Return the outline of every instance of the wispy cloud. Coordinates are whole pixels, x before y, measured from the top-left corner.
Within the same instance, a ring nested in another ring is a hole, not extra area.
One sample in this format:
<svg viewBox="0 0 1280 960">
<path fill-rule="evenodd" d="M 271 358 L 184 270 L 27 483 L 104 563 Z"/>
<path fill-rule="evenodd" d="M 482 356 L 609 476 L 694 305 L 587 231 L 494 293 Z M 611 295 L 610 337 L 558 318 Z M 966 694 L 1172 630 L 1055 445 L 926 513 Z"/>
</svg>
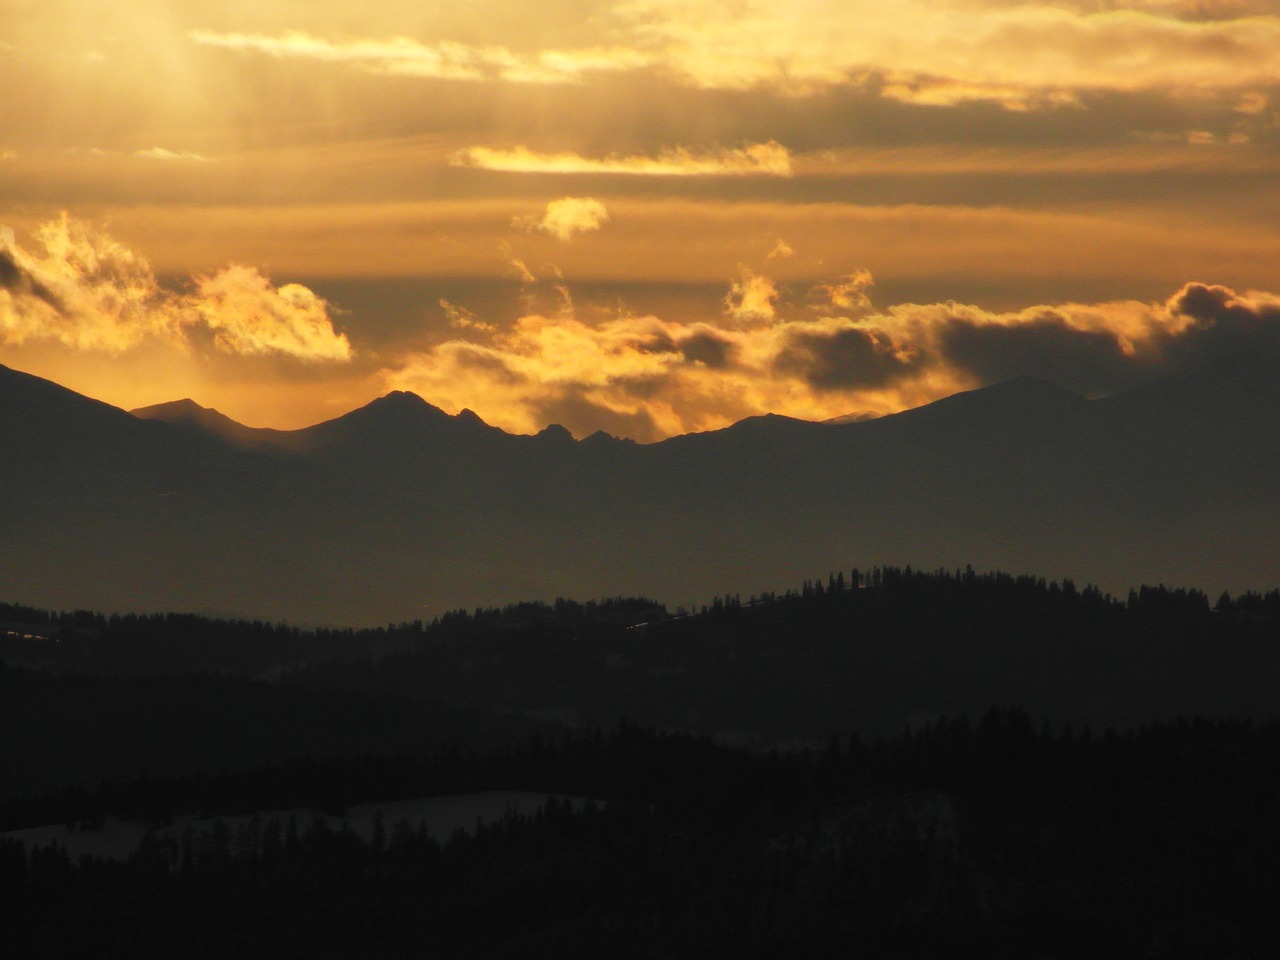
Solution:
<svg viewBox="0 0 1280 960">
<path fill-rule="evenodd" d="M 190 40 L 202 45 L 283 58 L 308 59 L 356 65 L 375 72 L 438 79 L 470 81 L 492 80 L 536 84 L 575 83 L 592 74 L 633 70 L 649 64 L 649 57 L 640 51 L 622 46 L 540 51 L 532 55 L 516 54 L 505 45 L 474 45 L 444 40 L 430 44 L 402 36 L 380 39 L 331 39 L 293 30 L 277 35 L 215 32 L 200 29 L 189 33 Z"/>
<path fill-rule="evenodd" d="M 1098 4 L 930 2 L 911 0 L 886 5 L 865 0 L 809 0 L 802 12 L 763 0 L 711 0 L 695 5 L 676 0 L 630 0 L 620 8 L 635 34 L 660 52 L 667 69 L 688 84 L 709 89 L 775 88 L 801 96 L 838 86 L 865 85 L 895 99 L 938 105 L 990 100 L 1018 110 L 1072 104 L 1083 91 L 1167 89 L 1184 91 L 1227 90 L 1275 83 L 1280 77 L 1280 20 L 1273 3 L 1231 4 L 1175 3 Z"/>
<path fill-rule="evenodd" d="M 65 152 L 74 155 L 83 153 L 96 158 L 127 159 L 138 159 L 171 163 L 179 162 L 204 164 L 214 162 L 213 158 L 192 151 L 177 151 L 162 147 L 155 146 L 150 148 L 125 151 L 98 147 L 80 148 L 72 148 Z"/>
<path fill-rule="evenodd" d="M 1144 0 L 1102 4 L 1080 0 L 975 3 L 968 0 L 807 0 L 798 8 L 767 0 L 627 0 L 600 10 L 593 23 L 596 36 L 609 42 L 578 47 L 523 50 L 521 41 L 476 45 L 447 39 L 429 42 L 401 35 L 378 38 L 333 37 L 296 30 L 273 34 L 191 30 L 189 38 L 200 45 L 276 57 L 341 63 L 376 72 L 447 80 L 545 84 L 579 83 L 591 76 L 647 70 L 677 84 L 711 90 L 766 89 L 806 97 L 840 87 L 859 87 L 890 99 L 934 107 L 987 101 L 1020 111 L 1079 106 L 1089 92 L 1154 91 L 1190 96 L 1268 88 L 1280 82 L 1280 13 L 1272 1 Z"/>
<path fill-rule="evenodd" d="M 653 176 L 769 176 L 788 177 L 792 175 L 791 156 L 788 149 L 774 140 L 712 152 L 698 152 L 682 148 L 664 150 L 655 156 L 635 155 L 624 156 L 586 157 L 574 152 L 540 153 L 521 145 L 507 150 L 478 146 L 459 151 L 450 160 L 451 165 L 497 171 L 546 174 L 603 174 Z"/>
<path fill-rule="evenodd" d="M 134 155 L 141 158 L 165 162 L 184 161 L 203 163 L 212 162 L 210 158 L 195 152 L 181 151 L 175 151 L 160 147 L 152 147 L 152 148 L 136 151 Z"/>
</svg>

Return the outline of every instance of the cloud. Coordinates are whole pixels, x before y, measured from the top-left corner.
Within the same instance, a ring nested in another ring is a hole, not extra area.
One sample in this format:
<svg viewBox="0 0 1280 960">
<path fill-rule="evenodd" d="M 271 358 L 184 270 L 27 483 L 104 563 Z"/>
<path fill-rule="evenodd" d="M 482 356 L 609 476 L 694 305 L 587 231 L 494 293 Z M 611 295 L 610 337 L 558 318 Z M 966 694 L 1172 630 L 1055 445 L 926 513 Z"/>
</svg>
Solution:
<svg viewBox="0 0 1280 960">
<path fill-rule="evenodd" d="M 680 81 L 704 89 L 772 88 L 797 96 L 813 95 L 834 87 L 862 85 L 895 99 L 944 107 L 972 101 L 990 101 L 1020 110 L 1075 104 L 1083 91 L 1233 90 L 1275 83 L 1280 76 L 1280 18 L 1273 4 L 1134 3 L 1128 4 L 992 3 L 905 1 L 889 5 L 862 0 L 806 0 L 801 11 L 764 0 L 711 0 L 695 5 L 679 0 L 631 0 L 620 9 L 637 40 L 644 41 Z"/>
<path fill-rule="evenodd" d="M 570 240 L 577 233 L 596 231 L 609 219 L 608 211 L 602 202 L 589 197 L 566 197 L 549 202 L 542 217 L 517 217 L 513 224 L 528 230 L 540 230 L 564 241 Z"/>
<path fill-rule="evenodd" d="M 475 45 L 445 40 L 429 44 L 402 36 L 380 39 L 328 39 L 300 31 L 288 31 L 278 35 L 235 33 L 195 30 L 187 34 L 191 40 L 201 45 L 282 58 L 307 59 L 355 65 L 375 72 L 435 79 L 467 81 L 499 80 L 514 83 L 543 84 L 579 83 L 592 74 L 635 70 L 648 64 L 650 58 L 640 50 L 624 47 L 594 47 L 562 50 L 546 49 L 531 55 L 517 54 L 505 45 Z"/>
<path fill-rule="evenodd" d="M 709 328 L 694 328 L 673 344 L 688 361 L 702 364 L 712 369 L 726 369 L 736 361 L 736 346 L 732 338 L 719 331 Z"/>
<path fill-rule="evenodd" d="M 1220 357 L 1249 350 L 1264 344 L 1274 346 L 1280 342 L 1280 295 L 1257 291 L 1239 293 L 1225 286 L 1194 282 L 1187 284 L 1166 302 L 1169 315 L 1179 321 L 1171 325 L 1177 335 L 1168 337 L 1162 345 L 1162 353 L 1183 365 L 1196 362 L 1208 357 Z"/>
<path fill-rule="evenodd" d="M 776 259 L 787 259 L 792 257 L 795 252 L 791 245 L 787 243 L 784 239 L 778 238 L 774 246 L 766 257 L 766 262 Z"/>
<path fill-rule="evenodd" d="M 182 151 L 174 151 L 159 147 L 155 147 L 147 149 L 136 151 L 134 155 L 141 158 L 167 162 L 178 161 L 187 161 L 203 163 L 213 162 L 209 158 L 197 153 Z"/>
<path fill-rule="evenodd" d="M 604 174 L 658 176 L 767 176 L 790 177 L 792 172 L 790 152 L 775 140 L 711 153 L 698 153 L 682 148 L 662 150 L 657 156 L 634 155 L 630 156 L 609 155 L 602 158 L 589 158 L 573 152 L 538 153 L 522 145 L 508 150 L 478 146 L 459 151 L 450 158 L 450 165 L 495 171 L 548 174 Z"/>
<path fill-rule="evenodd" d="M 196 294 L 180 299 L 180 310 L 192 312 L 212 332 L 217 346 L 228 353 L 247 355 L 275 354 L 314 361 L 346 361 L 352 359 L 352 350 L 346 335 L 335 333 L 328 312 L 328 304 L 305 286 L 291 283 L 276 287 L 255 268 L 233 264 L 215 274 L 196 278 Z"/>
<path fill-rule="evenodd" d="M 975 82 L 916 75 L 890 78 L 879 87 L 880 96 L 904 103 L 923 106 L 953 107 L 972 102 L 994 102 L 1008 110 L 1019 112 L 1057 107 L 1082 107 L 1079 97 L 1074 91 L 1050 88 L 1028 88 L 1015 85 L 990 82 Z"/>
<path fill-rule="evenodd" d="M 1120 337 L 1111 331 L 1079 329 L 1060 313 L 1047 309 L 1016 324 L 986 323 L 974 318 L 957 317 L 947 322 L 938 332 L 938 349 L 951 365 L 964 371 L 983 383 L 995 383 L 1015 376 L 1026 375 L 1068 385 L 1085 393 L 1106 393 L 1128 384 L 1140 373 Z"/>
<path fill-rule="evenodd" d="M 821 284 L 814 288 L 814 292 L 821 296 L 824 306 L 838 310 L 859 313 L 869 311 L 872 307 L 869 292 L 875 281 L 868 270 L 859 270 L 830 283 Z"/>
<path fill-rule="evenodd" d="M 829 320 L 824 322 L 793 325 L 787 330 L 773 364 L 775 372 L 801 379 L 818 392 L 887 387 L 910 376 L 924 364 L 924 356 L 896 343 L 886 331 L 851 325 L 843 320 Z"/>
<path fill-rule="evenodd" d="M 771 89 L 798 96 L 816 95 L 835 87 L 865 85 L 895 99 L 940 106 L 985 100 L 1020 110 L 1076 103 L 1078 92 L 1095 90 L 1238 89 L 1273 84 L 1280 73 L 1280 18 L 1269 0 L 1133 0 L 1103 3 L 1080 0 L 975 3 L 970 0 L 904 0 L 891 4 L 860 0 L 804 0 L 797 6 L 765 0 L 626 0 L 618 4 L 588 3 L 592 16 L 579 16 L 572 33 L 598 41 L 571 47 L 537 46 L 537 37 L 557 30 L 514 33 L 496 12 L 484 33 L 503 42 L 475 43 L 446 39 L 426 41 L 403 35 L 364 38 L 291 30 L 275 33 L 189 31 L 187 39 L 203 46 L 284 59 L 301 59 L 342 64 L 380 73 L 472 82 L 491 81 L 525 84 L 580 83 L 595 76 L 651 69 L 688 86 L 717 90 Z"/>
<path fill-rule="evenodd" d="M 92 147 L 82 149 L 74 148 L 66 151 L 71 154 L 83 153 L 100 158 L 132 158 L 170 163 L 175 162 L 214 163 L 214 159 L 195 152 L 183 151 L 175 151 L 158 146 L 129 152 Z"/>
<path fill-rule="evenodd" d="M 477 14 L 414 16 L 398 11 L 367 19 L 371 35 L 351 35 L 326 26 L 323 12 L 308 17 L 308 29 L 286 30 L 288 12 L 259 18 L 259 31 L 190 30 L 181 41 L 232 54 L 333 66 L 335 70 L 481 85 L 577 86 L 604 80 L 633 89 L 608 96 L 626 112 L 633 101 L 670 96 L 673 87 L 818 98 L 843 90 L 931 109 L 988 103 L 1012 111 L 1094 110 L 1098 116 L 1125 114 L 1110 97 L 1117 93 L 1166 96 L 1198 111 L 1212 98 L 1219 113 L 1233 111 L 1251 93 L 1266 96 L 1280 81 L 1280 11 L 1274 2 L 1035 0 L 902 0 L 889 4 L 860 0 L 805 0 L 790 6 L 771 0 L 589 0 L 554 6 L 531 19 L 489 3 Z M 521 131 L 566 130 L 538 110 Z M 763 129 L 762 114 L 752 118 L 751 130 Z M 717 105 L 735 113 L 734 101 L 719 100 Z M 847 129 L 865 133 L 865 118 Z M 690 129 L 704 128 L 711 120 L 693 120 Z"/>
<path fill-rule="evenodd" d="M 1090 395 L 1106 395 L 1146 379 L 1229 353 L 1280 342 L 1280 296 L 1190 282 L 1166 300 L 1150 303 L 1132 300 L 1031 306 L 1019 311 L 997 312 L 959 303 L 900 304 L 879 310 L 863 299 L 873 280 L 863 271 L 823 286 L 845 292 L 857 315 L 814 316 L 793 310 L 767 278 L 746 272 L 731 285 L 730 302 L 741 307 L 746 289 L 764 291 L 762 305 L 728 330 L 711 323 L 622 314 L 591 324 L 566 311 L 555 317 L 537 314 L 522 317 L 509 328 L 490 330 L 481 342 L 454 339 L 406 357 L 385 375 L 390 386 L 416 391 L 448 409 L 470 408 L 506 429 L 531 434 L 555 419 L 580 436 L 602 429 L 649 441 L 680 433 L 721 427 L 747 416 L 771 412 L 817 420 L 853 414 L 862 417 L 894 412 L 967 389 L 1023 374 L 1049 379 Z"/>
<path fill-rule="evenodd" d="M 0 342 L 14 346 L 29 341 L 55 341 L 72 348 L 117 354 L 157 339 L 187 350 L 207 340 L 220 352 L 241 355 L 273 354 L 309 361 L 347 361 L 354 356 L 346 336 L 334 331 L 326 302 L 304 286 L 290 283 L 277 288 L 255 268 L 233 265 L 214 274 L 195 278 L 193 291 L 184 293 L 162 288 L 145 259 L 113 239 L 65 215 L 39 226 L 34 237 L 43 252 L 29 253 L 18 246 L 11 231 L 0 232 Z"/>
<path fill-rule="evenodd" d="M 499 249 L 510 271 L 522 284 L 529 285 L 537 282 L 537 278 L 522 259 L 516 256 L 510 245 L 504 241 L 499 244 Z"/>
<path fill-rule="evenodd" d="M 115 241 L 65 216 L 41 225 L 34 236 L 44 250 L 43 256 L 27 254 L 8 233 L 0 258 L 0 335 L 6 343 L 19 344 L 31 339 L 52 339 L 79 349 L 117 352 L 131 348 L 148 336 L 167 336 L 175 331 L 175 317 L 146 260 Z"/>
<path fill-rule="evenodd" d="M 1269 96 L 1261 91 L 1251 90 L 1242 93 L 1238 101 L 1232 109 L 1236 112 L 1251 116 L 1256 116 L 1265 112 L 1271 104 Z"/>
<path fill-rule="evenodd" d="M 740 278 L 731 282 L 730 288 L 724 300 L 725 312 L 741 325 L 750 325 L 773 320 L 776 315 L 773 303 L 779 298 L 779 293 L 772 280 L 765 276 L 754 273 L 744 265 L 740 270 Z"/>
<path fill-rule="evenodd" d="M 488 333 L 492 333 L 498 329 L 495 325 L 480 320 L 474 312 L 462 306 L 442 298 L 438 301 L 445 314 L 449 327 L 456 329 L 473 329 Z"/>
</svg>

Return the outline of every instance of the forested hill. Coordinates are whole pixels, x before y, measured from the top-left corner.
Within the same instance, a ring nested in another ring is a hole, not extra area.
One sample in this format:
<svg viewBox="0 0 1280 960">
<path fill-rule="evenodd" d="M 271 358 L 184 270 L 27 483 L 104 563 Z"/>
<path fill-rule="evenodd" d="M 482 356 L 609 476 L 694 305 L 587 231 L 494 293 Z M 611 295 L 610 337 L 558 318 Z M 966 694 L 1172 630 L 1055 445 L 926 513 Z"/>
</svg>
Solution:
<svg viewBox="0 0 1280 960">
<path fill-rule="evenodd" d="M 110 617 L 3 608 L 0 617 L 43 639 L 7 638 L 0 651 L 9 663 L 49 670 L 128 675 L 212 671 L 318 689 L 338 688 L 407 703 L 439 704 L 579 725 L 630 720 L 754 743 L 821 742 L 834 730 L 884 736 L 938 716 L 977 716 L 994 704 L 1019 706 L 1042 718 L 1123 726 L 1184 715 L 1270 717 L 1278 713 L 1273 694 L 1280 681 L 1280 590 L 1212 599 L 1197 590 L 1144 587 L 1123 598 L 1034 577 L 886 568 L 831 574 L 783 594 L 721 598 L 699 612 L 670 611 L 647 598 L 537 603 L 455 612 L 437 619 L 359 631 L 322 631 L 176 615 Z"/>
<path fill-rule="evenodd" d="M 426 697 L 474 707 L 538 713 L 578 724 L 609 722 L 620 716 L 672 729 L 686 729 L 748 743 L 820 742 L 834 730 L 886 736 L 934 717 L 977 716 L 994 704 L 1021 706 L 1039 718 L 1124 726 L 1183 715 L 1264 717 L 1278 714 L 1273 692 L 1280 681 L 1280 591 L 1211 600 L 1199 591 L 1146 586 L 1119 600 L 1091 588 L 1010 575 L 880 568 L 833 575 L 782 595 L 722 598 L 698 614 L 658 616 L 638 623 L 599 623 L 571 605 L 454 615 L 424 633 L 424 642 L 355 671 L 317 663 L 295 675 L 305 683 L 350 684 L 395 696 Z"/>
</svg>

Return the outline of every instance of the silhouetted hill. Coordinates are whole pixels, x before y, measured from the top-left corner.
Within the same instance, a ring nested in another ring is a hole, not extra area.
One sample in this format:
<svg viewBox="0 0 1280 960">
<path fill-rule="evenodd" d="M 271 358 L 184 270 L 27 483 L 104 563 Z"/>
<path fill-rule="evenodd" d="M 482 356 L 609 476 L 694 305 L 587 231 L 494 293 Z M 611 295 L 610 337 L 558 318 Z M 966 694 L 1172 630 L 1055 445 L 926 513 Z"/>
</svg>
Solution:
<svg viewBox="0 0 1280 960">
<path fill-rule="evenodd" d="M 361 631 L 325 631 L 170 615 L 141 617 L 60 614 L 0 605 L 0 619 L 43 625 L 33 631 L 50 639 L 0 638 L 0 659 L 44 671 L 133 676 L 199 671 L 288 680 L 315 689 L 344 688 L 377 698 L 547 719 L 573 725 L 611 724 L 621 719 L 759 744 L 820 743 L 834 730 L 889 736 L 932 717 L 977 717 L 993 704 L 1016 705 L 1037 720 L 1127 727 L 1184 716 L 1280 719 L 1274 691 L 1280 682 L 1280 590 L 1211 600 L 1200 591 L 1145 586 L 1122 599 L 1033 576 L 879 568 L 841 571 L 782 594 L 719 598 L 696 614 L 674 613 L 653 601 L 637 598 L 581 603 L 565 600 L 450 613 L 432 621 Z"/>
<path fill-rule="evenodd" d="M 1028 376 L 1020 376 L 991 386 L 959 393 L 924 406 L 876 419 L 874 429 L 901 429 L 904 424 L 948 429 L 1001 426 L 1021 427 L 1042 425 L 1046 418 L 1078 415 L 1087 402 L 1082 396 L 1056 384 Z"/>
<path fill-rule="evenodd" d="M 129 412 L 138 419 L 159 421 L 214 436 L 238 446 L 260 449 L 271 447 L 292 448 L 293 432 L 264 428 L 252 428 L 239 423 L 214 409 L 201 406 L 190 398 L 133 409 Z"/>
<path fill-rule="evenodd" d="M 0 365 L 0 436 L 3 440 L 6 464 L 20 464 L 27 469 L 40 469 L 48 462 L 59 461 L 67 457 L 90 460 L 99 456 L 110 456 L 114 449 L 144 444 L 153 433 L 152 429 L 118 408 L 77 394 L 50 381 Z"/>
<path fill-rule="evenodd" d="M 413 619 L 451 606 L 561 595 L 603 596 L 635 591 L 685 605 L 727 592 L 769 590 L 822 569 L 883 562 L 1028 570 L 1092 581 L 1117 592 L 1139 582 L 1200 583 L 1207 589 L 1269 588 L 1276 577 L 1273 545 L 1280 537 L 1280 361 L 1266 352 L 1224 361 L 1103 400 L 1089 401 L 1052 384 L 1024 377 L 865 423 L 818 424 L 770 415 L 727 428 L 643 446 L 599 435 L 580 442 L 552 427 L 535 437 L 508 435 L 468 411 L 453 417 L 412 394 L 392 393 L 340 418 L 302 430 L 263 434 L 186 404 L 148 422 L 12 370 L 0 375 L 0 445 L 8 452 L 0 592 L 51 606 L 74 603 L 119 609 L 187 609 L 339 623 Z"/>
</svg>

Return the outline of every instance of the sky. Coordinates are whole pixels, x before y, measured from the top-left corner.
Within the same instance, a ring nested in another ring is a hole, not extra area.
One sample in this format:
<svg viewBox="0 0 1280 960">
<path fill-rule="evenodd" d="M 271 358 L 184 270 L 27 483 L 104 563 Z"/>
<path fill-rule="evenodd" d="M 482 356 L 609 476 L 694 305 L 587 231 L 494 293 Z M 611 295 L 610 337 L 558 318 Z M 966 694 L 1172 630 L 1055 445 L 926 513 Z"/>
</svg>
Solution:
<svg viewBox="0 0 1280 960">
<path fill-rule="evenodd" d="M 0 362 L 127 408 L 189 397 L 252 426 L 299 427 L 334 417 L 393 389 L 409 389 L 453 414 L 467 407 L 501 428 L 526 434 L 558 422 L 580 437 L 599 430 L 648 442 L 769 412 L 807 419 L 876 416 L 1025 373 L 1099 396 L 1277 335 L 1280 300 L 1280 0 L 1144 0 L 1093 2 L 787 0 L 368 0 L 224 0 L 0 0 Z"/>
</svg>

